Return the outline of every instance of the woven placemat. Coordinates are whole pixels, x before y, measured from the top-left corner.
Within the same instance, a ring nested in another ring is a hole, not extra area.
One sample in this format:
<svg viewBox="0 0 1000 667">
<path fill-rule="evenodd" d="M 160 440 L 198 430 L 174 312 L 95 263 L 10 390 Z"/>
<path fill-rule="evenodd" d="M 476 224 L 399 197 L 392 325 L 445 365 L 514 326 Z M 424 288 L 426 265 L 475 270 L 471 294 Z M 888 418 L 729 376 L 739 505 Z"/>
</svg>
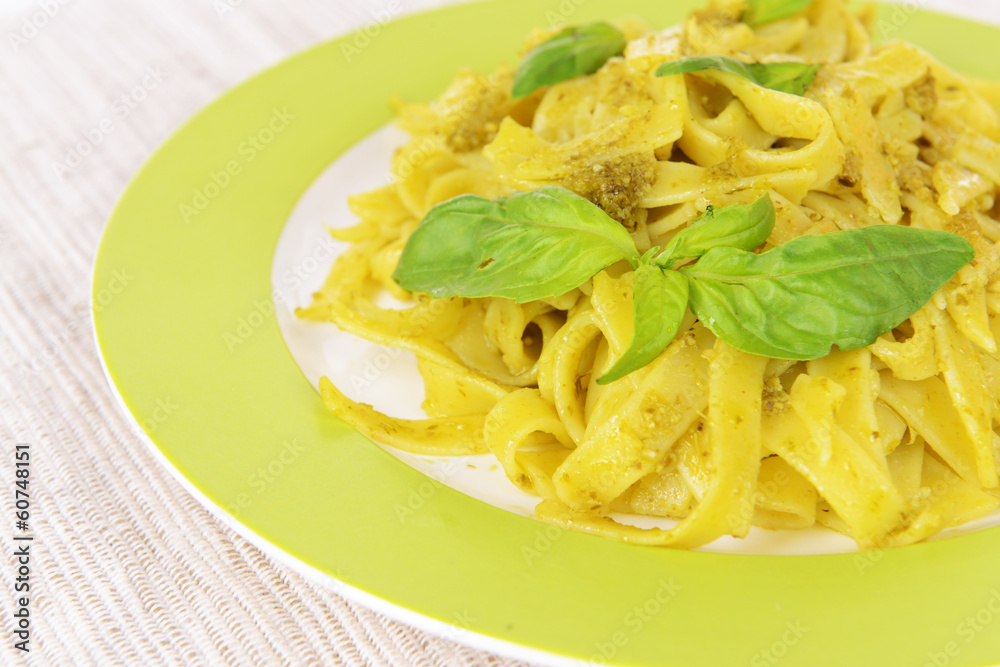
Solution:
<svg viewBox="0 0 1000 667">
<path fill-rule="evenodd" d="M 316 585 L 268 557 L 216 520 L 161 467 L 123 413 L 107 387 L 92 337 L 89 304 L 91 267 L 104 223 L 133 174 L 186 119 L 236 83 L 314 43 L 384 18 L 440 4 L 442 0 L 288 0 L 280 3 L 257 0 L 5 0 L 0 7 L 0 431 L 0 492 L 3 496 L 0 551 L 12 555 L 27 542 L 13 539 L 30 535 L 30 593 L 18 592 L 14 557 L 5 557 L 0 568 L 0 635 L 2 664 L 65 665 L 425 665 L 429 667 L 517 664 L 399 624 Z M 19 531 L 15 515 L 15 444 L 30 445 L 30 530 Z M 1000 3 L 948 0 L 917 2 L 1000 22 Z M 30 654 L 13 649 L 16 599 L 30 595 Z"/>
<path fill-rule="evenodd" d="M 17 574 L 6 556 L 0 566 L 0 639 L 3 664 L 62 665 L 427 665 L 518 665 L 397 623 L 320 587 L 265 555 L 220 523 L 173 479 L 130 426 L 108 388 L 95 347 L 88 304 L 91 268 L 105 221 L 130 179 L 156 148 L 193 114 L 233 85 L 312 44 L 384 18 L 442 3 L 432 0 L 351 2 L 235 0 L 38 0 L 0 9 L 0 142 L 0 490 L 4 497 L 0 551 L 10 555 L 25 543 L 11 537 L 30 534 L 30 654 L 15 651 L 12 618 Z M 30 531 L 18 531 L 14 520 L 14 444 L 30 444 Z"/>
</svg>

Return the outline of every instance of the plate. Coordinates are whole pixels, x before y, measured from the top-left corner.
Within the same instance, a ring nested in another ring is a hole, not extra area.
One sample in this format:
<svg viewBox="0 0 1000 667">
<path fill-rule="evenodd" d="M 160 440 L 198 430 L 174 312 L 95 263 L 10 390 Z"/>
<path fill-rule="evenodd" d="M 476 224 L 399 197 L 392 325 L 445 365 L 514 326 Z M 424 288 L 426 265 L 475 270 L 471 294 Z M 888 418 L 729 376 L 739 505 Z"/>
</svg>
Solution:
<svg viewBox="0 0 1000 667">
<path fill-rule="evenodd" d="M 116 207 L 101 241 L 93 281 L 95 331 L 110 382 L 128 411 L 189 489 L 248 538 L 294 567 L 384 612 L 472 645 L 547 664 L 694 665 L 955 665 L 979 667 L 1000 663 L 1000 528 L 892 551 L 818 556 L 749 556 L 637 547 L 557 529 L 488 505 L 428 478 L 364 439 L 327 412 L 288 351 L 277 325 L 270 272 L 281 231 L 303 193 L 333 160 L 390 120 L 389 97 L 428 100 L 444 88 L 460 64 L 487 71 L 503 60 L 514 62 L 521 39 L 532 27 L 562 21 L 578 23 L 632 12 L 659 26 L 674 23 L 699 1 L 503 0 L 456 6 L 391 22 L 365 42 L 350 36 L 312 48 L 226 94 L 190 121 L 145 164 Z M 997 29 L 898 7 L 884 12 L 875 32 L 916 42 L 966 73 L 1000 79 L 1000 34 Z M 297 267 L 305 278 L 319 270 L 319 256 Z"/>
</svg>

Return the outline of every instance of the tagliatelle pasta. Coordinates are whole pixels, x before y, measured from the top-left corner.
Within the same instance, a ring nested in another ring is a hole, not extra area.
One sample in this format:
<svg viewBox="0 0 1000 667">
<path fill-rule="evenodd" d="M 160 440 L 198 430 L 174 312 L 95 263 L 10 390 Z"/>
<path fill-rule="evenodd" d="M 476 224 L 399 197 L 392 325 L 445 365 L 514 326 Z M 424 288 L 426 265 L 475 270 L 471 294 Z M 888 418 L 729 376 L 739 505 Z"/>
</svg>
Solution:
<svg viewBox="0 0 1000 667">
<path fill-rule="evenodd" d="M 400 420 L 353 401 L 324 377 L 319 388 L 328 407 L 371 439 L 408 451 L 435 455 L 493 453 L 513 485 L 538 497 L 537 516 L 556 524 L 633 543 L 694 549 L 727 534 L 744 538 L 752 527 L 799 529 L 819 524 L 851 536 L 862 549 L 911 544 L 999 508 L 1000 286 L 1000 211 L 995 197 L 1000 179 L 1000 85 L 962 77 L 913 45 L 896 41 L 872 45 L 865 15 L 854 15 L 841 0 L 815 0 L 805 12 L 752 29 L 739 20 L 743 2 L 714 5 L 661 32 L 631 20 L 618 24 L 629 45 L 597 71 L 512 99 L 513 72 L 504 67 L 487 76 L 463 70 L 440 98 L 428 105 L 401 105 L 399 123 L 412 137 L 393 157 L 395 183 L 350 199 L 360 224 L 331 233 L 351 244 L 301 317 L 330 323 L 373 342 L 413 352 L 425 385 L 427 420 Z M 621 261 L 560 297 L 520 303 L 501 298 L 435 299 L 402 290 L 391 277 L 409 235 L 434 205 L 462 194 L 496 197 L 547 186 L 562 186 L 592 201 L 628 230 L 639 253 L 664 245 L 711 206 L 748 204 L 769 193 L 777 221 L 762 251 L 804 236 L 878 225 L 899 225 L 958 233 L 973 245 L 977 256 L 911 318 L 864 349 L 841 351 L 805 363 L 743 353 L 715 336 L 688 311 L 675 341 L 651 364 L 605 386 L 595 381 L 627 350 L 633 335 L 631 268 Z M 655 71 L 663 63 L 695 55 L 723 55 L 749 62 L 809 62 L 823 65 L 804 97 L 776 91 L 729 72 L 711 70 L 659 78 Z M 674 528 L 639 528 L 612 517 L 626 514 L 676 519 Z M 376 301 L 384 291 L 410 304 L 405 308 L 383 308 Z M 528 39 L 530 48 L 553 34 L 541 31 Z"/>
</svg>

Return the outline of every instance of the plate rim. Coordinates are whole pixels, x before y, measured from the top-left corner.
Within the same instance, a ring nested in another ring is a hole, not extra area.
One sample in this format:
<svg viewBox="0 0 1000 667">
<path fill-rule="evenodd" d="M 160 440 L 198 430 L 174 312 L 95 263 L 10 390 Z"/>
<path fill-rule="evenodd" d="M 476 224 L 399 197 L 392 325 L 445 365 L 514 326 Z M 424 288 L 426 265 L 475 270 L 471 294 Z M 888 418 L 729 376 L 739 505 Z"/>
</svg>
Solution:
<svg viewBox="0 0 1000 667">
<path fill-rule="evenodd" d="M 580 667 L 581 661 L 458 627 L 388 601 L 341 581 L 332 575 L 304 562 L 275 545 L 232 516 L 207 496 L 190 480 L 185 477 L 163 453 L 145 431 L 125 402 L 111 376 L 103 356 L 98 354 L 104 379 L 119 411 L 126 419 L 133 434 L 138 437 L 146 449 L 180 486 L 217 520 L 271 558 L 314 584 L 398 622 L 432 634 L 447 641 L 452 641 L 473 649 L 487 651 L 513 659 L 558 667 Z M 95 326 L 91 326 L 91 333 L 96 350 L 100 350 Z M 475 641 L 468 640 L 470 635 L 475 635 Z"/>
</svg>

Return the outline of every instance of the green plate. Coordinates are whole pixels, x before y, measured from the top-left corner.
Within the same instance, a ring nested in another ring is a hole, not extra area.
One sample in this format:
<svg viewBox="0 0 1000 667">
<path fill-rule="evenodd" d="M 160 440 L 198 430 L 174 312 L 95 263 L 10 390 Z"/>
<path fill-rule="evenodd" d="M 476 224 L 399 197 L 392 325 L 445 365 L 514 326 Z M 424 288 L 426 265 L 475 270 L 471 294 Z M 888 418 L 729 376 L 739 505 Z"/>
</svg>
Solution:
<svg viewBox="0 0 1000 667">
<path fill-rule="evenodd" d="M 528 29 L 558 21 L 581 22 L 634 13 L 661 27 L 678 21 L 696 2 L 656 0 L 504 0 L 461 5 L 404 19 L 311 49 L 229 92 L 190 121 L 141 170 L 121 199 L 105 231 L 94 271 L 94 317 L 97 337 L 109 377 L 129 412 L 188 486 L 252 539 L 297 566 L 407 620 L 432 628 L 455 627 L 451 637 L 513 655 L 552 662 L 574 658 L 603 664 L 692 666 L 957 665 L 978 667 L 1000 663 L 1000 528 L 883 553 L 786 557 L 741 556 L 637 547 L 553 528 L 483 504 L 423 477 L 328 414 L 284 346 L 269 303 L 271 259 L 285 220 L 313 179 L 347 148 L 390 120 L 390 96 L 422 101 L 438 94 L 461 65 L 489 71 L 502 59 L 512 63 Z M 963 72 L 1000 79 L 1000 30 L 951 18 L 899 9 L 886 12 L 876 32 L 917 42 Z"/>
</svg>

